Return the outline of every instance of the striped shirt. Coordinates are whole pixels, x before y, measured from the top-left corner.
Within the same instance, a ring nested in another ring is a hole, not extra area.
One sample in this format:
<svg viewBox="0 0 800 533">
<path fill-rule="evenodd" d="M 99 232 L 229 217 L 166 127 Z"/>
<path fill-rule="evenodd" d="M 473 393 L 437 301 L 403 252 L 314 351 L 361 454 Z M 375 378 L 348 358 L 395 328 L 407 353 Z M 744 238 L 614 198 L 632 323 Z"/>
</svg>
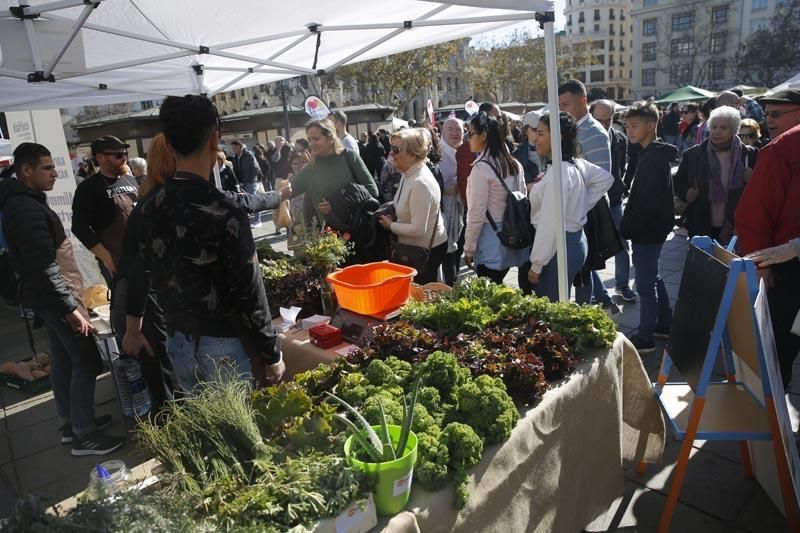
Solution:
<svg viewBox="0 0 800 533">
<path fill-rule="evenodd" d="M 611 173 L 611 160 L 610 141 L 608 133 L 598 121 L 588 113 L 584 117 L 577 121 L 577 140 L 580 145 L 583 158 L 587 161 L 596 165 Z"/>
</svg>

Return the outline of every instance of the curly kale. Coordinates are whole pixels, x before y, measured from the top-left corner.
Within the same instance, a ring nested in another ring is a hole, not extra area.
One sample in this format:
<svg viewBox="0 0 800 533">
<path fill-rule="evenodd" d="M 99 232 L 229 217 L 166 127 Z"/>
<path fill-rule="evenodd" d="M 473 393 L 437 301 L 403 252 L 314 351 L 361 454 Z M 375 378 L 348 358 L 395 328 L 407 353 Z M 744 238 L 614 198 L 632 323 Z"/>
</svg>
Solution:
<svg viewBox="0 0 800 533">
<path fill-rule="evenodd" d="M 425 432 L 439 432 L 439 426 L 436 419 L 429 413 L 425 406 L 418 403 L 414 407 L 413 413 L 412 430 L 417 434 Z"/>
<path fill-rule="evenodd" d="M 392 399 L 381 395 L 375 395 L 367 398 L 364 403 L 362 410 L 362 416 L 371 424 L 379 426 L 381 418 L 380 411 L 382 406 L 386 419 L 387 423 L 398 425 L 402 424 L 403 416 L 403 407 L 396 399 Z"/>
<path fill-rule="evenodd" d="M 378 359 L 373 359 L 369 364 L 364 371 L 364 374 L 372 385 L 379 386 L 386 384 L 393 384 L 397 381 L 393 369 L 383 361 Z"/>
<path fill-rule="evenodd" d="M 419 371 L 422 378 L 421 385 L 435 387 L 439 392 L 442 398 L 446 400 L 450 398 L 452 393 L 455 388 L 469 381 L 470 377 L 470 373 L 469 369 L 460 366 L 455 356 L 445 352 L 438 351 L 430 354 L 420 367 Z"/>
<path fill-rule="evenodd" d="M 405 361 L 401 360 L 394 356 L 389 356 L 384 362 L 394 373 L 396 381 L 403 386 L 410 385 L 409 381 L 413 371 L 413 368 L 411 364 Z"/>
<path fill-rule="evenodd" d="M 449 467 L 455 470 L 459 470 L 466 469 L 478 463 L 481 458 L 484 446 L 483 441 L 479 435 L 467 424 L 456 422 L 452 422 L 443 429 L 441 436 L 441 441 L 447 446 L 449 454 Z"/>
<path fill-rule="evenodd" d="M 447 446 L 440 440 L 439 436 L 428 433 L 418 433 L 418 453 L 417 462 L 414 467 L 414 475 L 415 481 L 419 482 L 425 489 L 433 491 L 439 490 L 445 486 L 450 478 L 448 469 L 449 455 Z"/>
<path fill-rule="evenodd" d="M 434 387 L 426 386 L 421 386 L 418 391 L 417 402 L 425 407 L 430 412 L 438 411 L 441 407 L 442 400 L 438 390 Z"/>
<path fill-rule="evenodd" d="M 368 379 L 361 373 L 355 372 L 353 373 L 345 374 L 340 378 L 337 390 L 337 395 L 350 404 L 360 404 L 366 399 L 372 388 Z"/>
<path fill-rule="evenodd" d="M 503 381 L 499 378 L 493 378 L 487 375 L 482 375 L 472 381 L 458 387 L 454 392 L 457 408 L 457 418 L 475 429 L 488 444 L 501 443 L 509 437 L 520 416 L 518 411 L 507 392 Z"/>
</svg>

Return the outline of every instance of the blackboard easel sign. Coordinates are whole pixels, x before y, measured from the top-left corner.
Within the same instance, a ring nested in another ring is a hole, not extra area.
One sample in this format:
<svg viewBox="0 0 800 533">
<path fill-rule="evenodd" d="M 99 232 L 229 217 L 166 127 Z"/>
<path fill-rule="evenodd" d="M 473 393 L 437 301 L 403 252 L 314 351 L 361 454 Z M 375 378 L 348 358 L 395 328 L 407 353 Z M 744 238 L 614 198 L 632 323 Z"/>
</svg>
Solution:
<svg viewBox="0 0 800 533">
<path fill-rule="evenodd" d="M 669 492 L 659 526 L 659 532 L 666 533 L 670 525 L 695 439 L 740 441 L 745 475 L 753 476 L 749 441 L 772 441 L 784 510 L 790 531 L 800 531 L 798 489 L 800 469 L 795 470 L 798 462 L 797 449 L 785 439 L 788 416 L 776 409 L 776 402 L 785 402 L 780 376 L 777 372 L 765 291 L 759 292 L 759 282 L 754 262 L 738 257 L 716 244 L 709 237 L 694 237 L 686 260 L 668 344 L 654 390 L 666 420 L 682 443 Z M 755 378 L 760 390 L 755 391 L 746 383 L 737 379 L 733 355 Z M 712 371 L 720 354 L 724 355 L 727 376 L 723 381 L 711 382 Z M 667 382 L 673 363 L 685 381 Z M 645 466 L 640 463 L 639 473 Z"/>
</svg>

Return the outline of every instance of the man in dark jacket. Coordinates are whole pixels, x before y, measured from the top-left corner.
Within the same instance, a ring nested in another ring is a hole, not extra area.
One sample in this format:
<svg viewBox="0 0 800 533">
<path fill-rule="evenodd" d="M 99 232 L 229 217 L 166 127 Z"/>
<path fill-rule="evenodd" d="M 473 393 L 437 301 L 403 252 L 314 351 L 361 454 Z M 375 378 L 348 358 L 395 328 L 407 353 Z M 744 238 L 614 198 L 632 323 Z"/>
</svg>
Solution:
<svg viewBox="0 0 800 533">
<path fill-rule="evenodd" d="M 98 172 L 79 184 L 74 195 L 72 207 L 73 212 L 72 231 L 82 244 L 96 256 L 102 273 L 110 288 L 119 258 L 122 240 L 127 219 L 137 199 L 138 184 L 132 176 L 127 175 L 126 165 L 128 144 L 113 136 L 104 136 L 93 141 L 91 145 L 92 154 L 98 164 Z"/>
<path fill-rule="evenodd" d="M 631 186 L 630 194 L 620 227 L 622 238 L 631 240 L 634 266 L 636 273 L 636 286 L 640 300 L 640 321 L 637 334 L 630 339 L 640 354 L 655 351 L 654 336 L 668 336 L 672 315 L 665 285 L 659 274 L 659 259 L 662 246 L 674 225 L 674 210 L 670 164 L 677 152 L 676 148 L 657 139 L 656 132 L 659 116 L 657 108 L 652 103 L 636 103 L 629 109 L 626 119 L 629 142 L 641 144 L 642 148 Z"/>
<path fill-rule="evenodd" d="M 259 165 L 255 155 L 242 144 L 240 140 L 233 140 L 231 144 L 234 153 L 233 166 L 234 173 L 239 184 L 244 191 L 254 195 L 257 190 L 257 186 L 261 178 L 261 173 Z M 251 223 L 252 227 L 257 227 L 261 225 L 261 220 L 260 213 L 256 213 Z"/>
<path fill-rule="evenodd" d="M 21 293 L 24 305 L 33 308 L 42 319 L 47 330 L 51 356 L 50 373 L 57 410 L 63 422 L 62 443 L 72 443 L 72 456 L 107 455 L 122 446 L 124 440 L 103 434 L 100 430 L 111 423 L 110 415 L 94 419 L 94 396 L 95 380 L 101 368 L 99 355 L 92 336 L 95 331 L 82 304 L 82 278 L 72 251 L 71 243 L 57 214 L 47 206 L 45 192 L 52 190 L 58 175 L 50 153 L 44 146 L 33 143 L 21 143 L 14 152 L 17 179 L 7 179 L 0 183 L 0 207 L 3 231 L 8 242 L 11 264 L 21 279 Z"/>
<path fill-rule="evenodd" d="M 611 173 L 614 178 L 614 182 L 607 194 L 612 217 L 618 231 L 623 215 L 623 198 L 627 191 L 623 178 L 626 172 L 628 153 L 628 140 L 625 134 L 612 125 L 612 121 L 614 113 L 614 102 L 609 100 L 598 100 L 591 105 L 590 110 L 592 115 L 608 132 L 611 144 Z M 629 288 L 630 276 L 630 266 L 629 245 L 627 240 L 623 240 L 624 250 L 615 256 L 615 291 L 625 302 L 632 302 L 636 300 L 635 293 Z"/>
<path fill-rule="evenodd" d="M 678 146 L 680 135 L 680 130 L 679 126 L 681 117 L 679 110 L 679 106 L 677 103 L 673 103 L 669 106 L 669 110 L 664 117 L 663 122 L 664 139 L 666 143 L 674 146 Z"/>
</svg>

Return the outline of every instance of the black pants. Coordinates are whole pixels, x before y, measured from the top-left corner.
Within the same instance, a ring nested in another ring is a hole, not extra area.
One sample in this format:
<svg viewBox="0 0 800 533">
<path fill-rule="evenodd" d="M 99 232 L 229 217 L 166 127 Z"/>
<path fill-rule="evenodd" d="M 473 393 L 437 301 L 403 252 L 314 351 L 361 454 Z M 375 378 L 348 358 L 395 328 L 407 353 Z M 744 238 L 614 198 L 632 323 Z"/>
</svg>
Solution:
<svg viewBox="0 0 800 533">
<path fill-rule="evenodd" d="M 783 264 L 771 265 L 774 286 L 768 290 L 768 300 L 775 341 L 784 388 L 788 390 L 788 386 L 791 381 L 794 361 L 800 349 L 800 337 L 791 333 L 791 328 L 800 308 L 800 260 L 794 259 Z"/>
<path fill-rule="evenodd" d="M 438 271 L 446 254 L 447 246 L 447 241 L 437 246 L 433 247 L 430 251 L 428 263 L 424 271 L 418 273 L 414 278 L 414 282 L 420 285 L 432 282 L 436 282 L 438 279 Z"/>
<path fill-rule="evenodd" d="M 510 269 L 496 270 L 487 267 L 483 265 L 477 265 L 476 271 L 477 277 L 484 277 L 489 278 L 493 282 L 497 284 L 503 284 L 503 281 L 509 270 Z"/>
<path fill-rule="evenodd" d="M 522 266 L 518 267 L 518 285 L 524 294 L 528 295 L 533 294 L 534 290 L 534 285 L 528 281 L 528 274 L 530 270 L 531 266 L 530 261 L 526 261 Z"/>
<path fill-rule="evenodd" d="M 466 210 L 465 213 L 462 228 L 457 244 L 457 248 L 455 252 L 449 253 L 446 254 L 442 265 L 443 267 L 443 276 L 445 284 L 452 287 L 457 280 L 460 271 L 465 241 L 466 217 Z"/>
</svg>

